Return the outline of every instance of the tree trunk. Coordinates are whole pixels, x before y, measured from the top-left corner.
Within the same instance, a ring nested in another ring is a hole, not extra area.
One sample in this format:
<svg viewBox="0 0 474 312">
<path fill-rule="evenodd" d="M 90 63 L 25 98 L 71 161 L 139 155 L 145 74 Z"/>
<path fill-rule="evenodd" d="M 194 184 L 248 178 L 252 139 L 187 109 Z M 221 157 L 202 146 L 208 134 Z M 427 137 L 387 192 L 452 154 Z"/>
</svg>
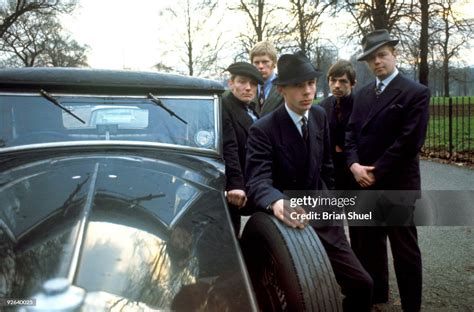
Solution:
<svg viewBox="0 0 474 312">
<path fill-rule="evenodd" d="M 262 41 L 263 39 L 263 31 L 264 33 L 263 24 L 263 20 L 264 4 L 265 6 L 264 0 L 259 0 L 258 3 L 258 26 L 256 30 L 257 38 L 258 42 Z"/>
<path fill-rule="evenodd" d="M 193 76 L 194 72 L 193 51 L 193 45 L 192 28 L 190 1 L 188 0 L 187 3 L 187 48 L 188 66 L 188 70 L 189 76 Z"/>
<path fill-rule="evenodd" d="M 375 0 L 373 5 L 374 5 L 372 17 L 373 15 L 373 21 L 374 29 L 388 29 L 389 33 L 392 29 L 389 29 L 388 21 L 386 4 L 386 0 Z"/>
<path fill-rule="evenodd" d="M 429 22 L 429 7 L 428 0 L 420 0 L 421 10 L 421 21 L 420 44 L 420 53 L 419 58 L 420 56 L 419 71 L 419 82 L 424 85 L 428 87 L 429 68 L 428 63 L 428 42 L 429 36 L 428 32 Z"/>
<path fill-rule="evenodd" d="M 448 16 L 449 12 L 446 8 L 443 13 L 445 24 L 445 37 L 443 45 L 443 72 L 444 90 L 444 94 L 445 98 L 450 96 L 449 87 L 449 59 L 450 59 L 448 51 L 449 37 L 450 39 L 449 26 Z"/>
</svg>

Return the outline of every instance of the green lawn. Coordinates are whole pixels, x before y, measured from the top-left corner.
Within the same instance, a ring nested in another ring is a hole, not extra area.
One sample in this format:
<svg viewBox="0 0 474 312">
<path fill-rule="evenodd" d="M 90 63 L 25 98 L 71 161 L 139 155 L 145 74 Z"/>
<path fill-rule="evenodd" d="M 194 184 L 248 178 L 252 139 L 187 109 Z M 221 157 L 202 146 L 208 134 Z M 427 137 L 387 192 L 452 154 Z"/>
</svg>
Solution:
<svg viewBox="0 0 474 312">
<path fill-rule="evenodd" d="M 455 96 L 451 97 L 453 99 L 452 102 L 455 106 L 457 104 L 459 105 L 463 105 L 468 106 L 466 105 L 471 105 L 471 111 L 474 110 L 474 96 Z M 448 106 L 449 104 L 449 98 L 447 97 L 431 97 L 430 100 L 430 104 L 433 105 L 444 105 Z"/>
<path fill-rule="evenodd" d="M 453 117 L 452 136 L 453 152 L 474 152 L 474 116 L 466 116 Z M 430 116 L 426 140 L 425 141 L 425 147 L 439 149 L 444 149 L 448 150 L 449 138 L 449 117 L 444 117 Z"/>
</svg>

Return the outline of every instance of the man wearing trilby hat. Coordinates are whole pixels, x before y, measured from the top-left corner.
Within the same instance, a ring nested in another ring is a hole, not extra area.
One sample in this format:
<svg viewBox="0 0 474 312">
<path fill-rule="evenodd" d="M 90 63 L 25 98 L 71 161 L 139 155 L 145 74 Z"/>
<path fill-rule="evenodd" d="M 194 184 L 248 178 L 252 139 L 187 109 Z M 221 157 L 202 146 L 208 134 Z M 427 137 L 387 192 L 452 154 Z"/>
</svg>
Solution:
<svg viewBox="0 0 474 312">
<path fill-rule="evenodd" d="M 346 135 L 346 148 L 347 164 L 361 189 L 386 190 L 409 190 L 416 195 L 420 189 L 419 153 L 425 139 L 428 117 L 429 90 L 425 86 L 401 76 L 396 67 L 396 45 L 399 41 L 391 37 L 387 30 L 379 29 L 368 34 L 362 39 L 363 52 L 358 58 L 359 62 L 364 60 L 377 78 L 354 95 L 353 110 Z M 350 235 L 352 248 L 365 268 L 374 279 L 374 303 L 387 303 L 389 294 L 387 251 L 387 236 L 390 242 L 403 311 L 419 311 L 421 303 L 422 275 L 421 256 L 417 241 L 417 230 L 411 221 L 408 226 L 350 227 Z M 393 204 L 389 207 L 395 213 L 413 212 L 416 196 L 404 202 Z"/>
<path fill-rule="evenodd" d="M 285 207 L 284 202 L 287 198 L 283 192 L 289 190 L 313 190 L 332 189 L 334 184 L 329 137 L 328 120 L 322 107 L 312 105 L 316 90 L 316 77 L 321 74 L 302 52 L 282 55 L 277 63 L 279 76 L 274 82 L 286 102 L 274 111 L 258 120 L 250 129 L 247 144 L 246 172 L 248 196 L 249 201 L 260 210 L 265 210 L 273 214 L 288 226 L 302 228 L 306 226 L 297 219 L 290 216 L 288 206 Z M 345 297 L 343 303 L 344 311 L 370 311 L 372 290 L 372 280 L 355 256 L 346 240 L 342 226 L 319 227 L 315 228 L 325 248 L 332 265 L 337 280 Z M 300 207 L 299 213 L 304 213 Z"/>
</svg>

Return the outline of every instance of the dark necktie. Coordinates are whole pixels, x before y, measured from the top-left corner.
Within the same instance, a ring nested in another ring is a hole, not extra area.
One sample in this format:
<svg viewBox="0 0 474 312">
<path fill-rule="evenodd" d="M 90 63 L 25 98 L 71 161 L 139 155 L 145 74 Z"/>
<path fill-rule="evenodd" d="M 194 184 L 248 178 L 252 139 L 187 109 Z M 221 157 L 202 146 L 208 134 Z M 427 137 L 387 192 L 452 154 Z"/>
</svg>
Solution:
<svg viewBox="0 0 474 312">
<path fill-rule="evenodd" d="M 260 113 L 262 109 L 264 104 L 265 99 L 265 95 L 264 88 L 263 86 L 260 86 L 259 99 L 258 97 L 259 107 L 259 108 Z"/>
<path fill-rule="evenodd" d="M 342 117 L 342 113 L 340 100 L 336 99 L 335 108 L 335 113 L 337 121 L 341 121 Z"/>
<path fill-rule="evenodd" d="M 301 126 L 302 136 L 305 143 L 306 144 L 308 144 L 309 133 L 308 130 L 307 119 L 304 115 L 301 119 Z"/>
<path fill-rule="evenodd" d="M 379 82 L 377 86 L 376 87 L 375 92 L 378 97 L 382 92 L 382 89 L 384 85 L 383 82 Z"/>
</svg>

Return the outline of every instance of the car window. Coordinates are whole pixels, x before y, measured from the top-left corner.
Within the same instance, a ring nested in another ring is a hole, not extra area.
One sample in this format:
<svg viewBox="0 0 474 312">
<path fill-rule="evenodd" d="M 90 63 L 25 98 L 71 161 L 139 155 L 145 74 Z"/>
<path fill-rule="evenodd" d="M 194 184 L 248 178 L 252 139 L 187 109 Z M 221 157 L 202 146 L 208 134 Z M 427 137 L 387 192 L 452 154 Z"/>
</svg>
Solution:
<svg viewBox="0 0 474 312">
<path fill-rule="evenodd" d="M 101 107 L 99 106 L 92 109 L 89 120 L 89 125 L 95 127 L 100 124 L 117 124 L 121 128 L 139 129 L 143 129 L 148 127 L 148 110 L 132 106 L 133 107 Z M 64 116 L 67 112 L 63 112 L 63 122 L 68 116 Z M 69 125 L 65 125 L 66 128 Z"/>
<path fill-rule="evenodd" d="M 7 147 L 43 143 L 81 141 L 139 141 L 155 143 L 162 143 L 213 150 L 217 150 L 216 123 L 216 118 L 217 101 L 212 97 L 192 97 L 164 96 L 159 98 L 169 111 L 157 105 L 146 97 L 102 96 L 88 96 L 54 95 L 54 97 L 65 109 L 60 108 L 41 96 L 0 94 L 1 132 L 0 147 Z"/>
</svg>

